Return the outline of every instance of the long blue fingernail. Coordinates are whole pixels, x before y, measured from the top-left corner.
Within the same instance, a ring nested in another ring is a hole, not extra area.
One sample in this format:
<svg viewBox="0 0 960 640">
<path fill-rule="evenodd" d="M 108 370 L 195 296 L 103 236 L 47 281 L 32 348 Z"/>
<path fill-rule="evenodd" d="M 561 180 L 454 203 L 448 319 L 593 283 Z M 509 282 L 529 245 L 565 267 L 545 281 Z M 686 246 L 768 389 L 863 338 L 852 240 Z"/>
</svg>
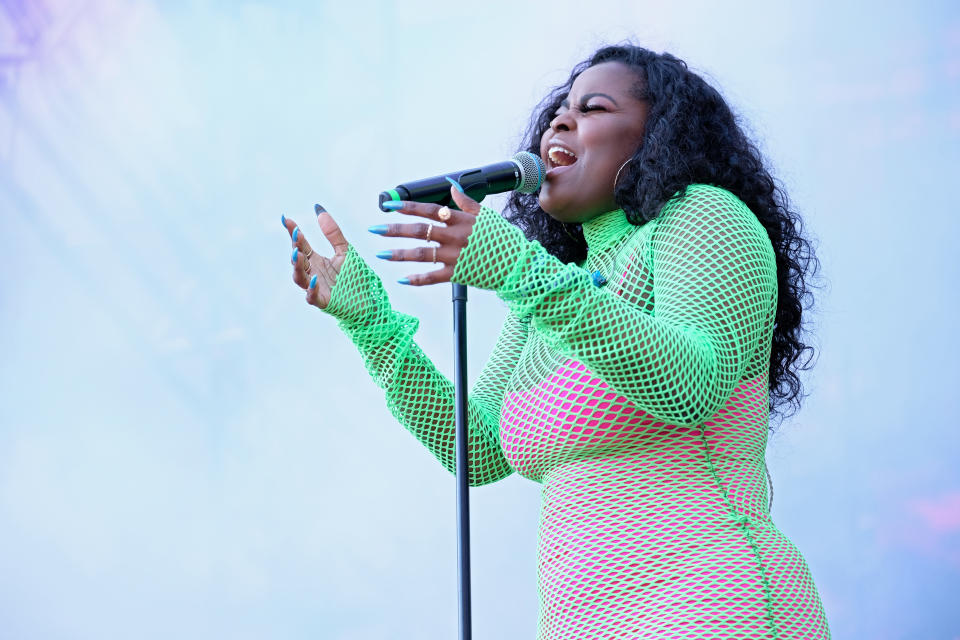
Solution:
<svg viewBox="0 0 960 640">
<path fill-rule="evenodd" d="M 368 231 L 375 234 L 384 235 L 388 229 L 388 225 L 374 225 L 370 227 L 369 226 Z"/>
<path fill-rule="evenodd" d="M 464 189 L 463 188 L 457 181 L 452 178 L 446 176 L 446 180 L 452 184 L 460 193 L 465 193 Z"/>
<path fill-rule="evenodd" d="M 283 215 L 281 215 L 281 221 L 284 227 L 285 227 L 285 216 Z"/>
<path fill-rule="evenodd" d="M 293 242 L 296 242 L 298 238 L 299 231 L 299 227 L 296 227 L 293 232 L 292 237 Z"/>
<path fill-rule="evenodd" d="M 298 249 L 295 248 L 292 253 L 292 255 L 291 262 L 295 264 L 297 260 L 298 254 Z"/>
<path fill-rule="evenodd" d="M 311 279 L 309 284 L 309 288 L 311 289 L 315 288 L 317 280 L 317 276 L 315 273 Z"/>
<path fill-rule="evenodd" d="M 315 204 L 315 212 L 318 216 L 322 213 L 326 212 L 326 209 L 320 205 L 319 204 Z"/>
<path fill-rule="evenodd" d="M 389 200 L 382 203 L 382 208 L 390 210 L 395 210 L 400 209 L 404 206 L 402 201 L 393 200 Z"/>
<path fill-rule="evenodd" d="M 409 277 L 405 277 L 398 280 L 398 283 L 406 285 L 410 285 L 411 283 Z"/>
<path fill-rule="evenodd" d="M 393 254 L 393 252 L 389 250 L 385 250 L 377 253 L 376 256 L 377 258 L 384 259 L 388 260 L 392 258 Z"/>
</svg>

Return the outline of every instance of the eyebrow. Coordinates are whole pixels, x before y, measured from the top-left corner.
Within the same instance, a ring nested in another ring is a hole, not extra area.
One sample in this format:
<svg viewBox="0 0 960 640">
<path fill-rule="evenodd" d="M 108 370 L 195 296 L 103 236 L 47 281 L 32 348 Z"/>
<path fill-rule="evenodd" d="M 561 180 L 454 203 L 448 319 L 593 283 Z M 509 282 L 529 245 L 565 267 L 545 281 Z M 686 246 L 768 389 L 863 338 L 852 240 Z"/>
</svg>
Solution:
<svg viewBox="0 0 960 640">
<path fill-rule="evenodd" d="M 603 97 L 609 100 L 619 107 L 619 105 L 616 100 L 609 95 L 604 93 L 598 92 L 592 92 L 584 95 L 581 99 L 581 103 L 584 103 L 588 100 L 593 97 Z M 565 98 L 560 104 L 564 107 L 569 108 L 569 100 Z"/>
</svg>

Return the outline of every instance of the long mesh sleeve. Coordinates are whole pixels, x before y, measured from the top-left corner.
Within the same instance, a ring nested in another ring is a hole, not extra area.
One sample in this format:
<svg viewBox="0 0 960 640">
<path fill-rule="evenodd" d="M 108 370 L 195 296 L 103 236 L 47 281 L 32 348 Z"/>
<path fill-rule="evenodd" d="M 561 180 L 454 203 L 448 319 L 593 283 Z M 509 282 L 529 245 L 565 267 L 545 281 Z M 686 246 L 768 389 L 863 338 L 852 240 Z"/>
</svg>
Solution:
<svg viewBox="0 0 960 640">
<path fill-rule="evenodd" d="M 372 378 L 385 392 L 388 407 L 393 415 L 453 473 L 455 469 L 455 403 L 454 386 L 434 365 L 412 339 L 419 324 L 417 319 L 392 309 L 381 281 L 351 246 L 331 293 L 331 299 L 325 311 L 338 319 L 341 328 L 357 346 Z M 526 338 L 528 323 L 508 314 L 492 354 L 468 395 L 469 459 L 470 485 L 481 485 L 501 479 L 512 472 L 499 447 L 498 434 L 500 409 L 507 380 L 518 359 Z"/>
<path fill-rule="evenodd" d="M 491 209 L 483 208 L 455 268 L 454 281 L 495 291 L 520 318 L 530 317 L 533 328 L 556 350 L 584 363 L 594 374 L 652 416 L 677 425 L 700 424 L 716 412 L 730 396 L 768 329 L 777 289 L 775 256 L 764 228 L 749 209 L 728 191 L 696 184 L 682 200 L 670 202 L 650 224 L 655 225 L 648 241 L 639 242 L 630 250 L 647 254 L 630 259 L 652 261 L 654 313 L 593 283 L 589 271 L 576 265 L 562 263 Z"/>
</svg>

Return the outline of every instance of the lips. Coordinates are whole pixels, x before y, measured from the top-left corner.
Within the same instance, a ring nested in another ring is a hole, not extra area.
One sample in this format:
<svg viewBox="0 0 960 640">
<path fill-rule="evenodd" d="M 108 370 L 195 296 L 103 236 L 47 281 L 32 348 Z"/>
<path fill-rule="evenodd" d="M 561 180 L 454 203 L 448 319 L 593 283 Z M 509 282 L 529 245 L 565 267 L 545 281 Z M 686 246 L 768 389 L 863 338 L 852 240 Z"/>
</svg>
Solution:
<svg viewBox="0 0 960 640">
<path fill-rule="evenodd" d="M 558 145 L 551 145 L 548 150 L 548 158 L 554 166 L 568 166 L 575 163 L 578 159 L 575 153 L 565 147 Z"/>
<path fill-rule="evenodd" d="M 557 139 L 553 139 L 548 142 L 545 161 L 547 168 L 547 178 L 552 178 L 567 171 L 573 165 L 578 161 L 578 154 L 568 146 Z"/>
</svg>

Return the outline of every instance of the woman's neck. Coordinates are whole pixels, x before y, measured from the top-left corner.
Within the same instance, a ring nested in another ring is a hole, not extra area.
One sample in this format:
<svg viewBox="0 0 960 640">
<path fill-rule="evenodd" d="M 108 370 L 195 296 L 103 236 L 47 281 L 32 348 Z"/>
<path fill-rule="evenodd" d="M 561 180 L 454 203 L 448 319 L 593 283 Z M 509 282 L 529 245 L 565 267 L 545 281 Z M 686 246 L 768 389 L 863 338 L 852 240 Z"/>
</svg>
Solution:
<svg viewBox="0 0 960 640">
<path fill-rule="evenodd" d="M 623 209 L 617 209 L 599 215 L 582 224 L 583 233 L 590 253 L 602 251 L 624 236 L 633 226 L 627 219 Z"/>
</svg>

